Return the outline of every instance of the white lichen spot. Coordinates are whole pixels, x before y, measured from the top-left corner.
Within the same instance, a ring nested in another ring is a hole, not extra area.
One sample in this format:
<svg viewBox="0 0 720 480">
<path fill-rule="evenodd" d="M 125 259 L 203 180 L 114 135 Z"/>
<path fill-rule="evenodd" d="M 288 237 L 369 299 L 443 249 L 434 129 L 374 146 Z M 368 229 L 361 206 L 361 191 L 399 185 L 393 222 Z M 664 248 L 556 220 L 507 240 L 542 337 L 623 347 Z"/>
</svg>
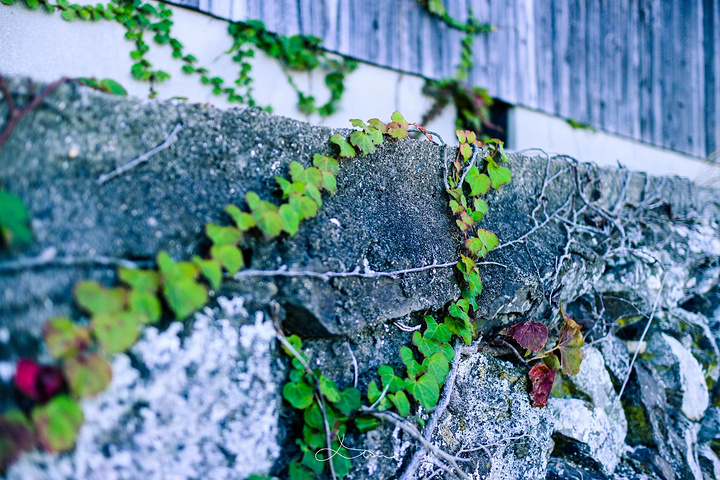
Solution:
<svg viewBox="0 0 720 480">
<path fill-rule="evenodd" d="M 7 361 L 0 361 L 0 379 L 4 382 L 9 384 L 12 380 L 15 370 L 15 363 Z"/>
<path fill-rule="evenodd" d="M 682 412 L 689 419 L 695 421 L 701 420 L 705 411 L 709 405 L 709 397 L 708 390 L 705 380 L 705 373 L 702 367 L 689 350 L 684 347 L 679 341 L 668 335 L 663 333 L 661 335 L 666 344 L 670 347 L 673 355 L 677 358 L 680 376 L 681 387 L 683 391 L 682 404 Z"/>
<path fill-rule="evenodd" d="M 8 343 L 10 339 L 10 332 L 8 328 L 4 327 L 0 328 L 0 343 Z"/>
</svg>

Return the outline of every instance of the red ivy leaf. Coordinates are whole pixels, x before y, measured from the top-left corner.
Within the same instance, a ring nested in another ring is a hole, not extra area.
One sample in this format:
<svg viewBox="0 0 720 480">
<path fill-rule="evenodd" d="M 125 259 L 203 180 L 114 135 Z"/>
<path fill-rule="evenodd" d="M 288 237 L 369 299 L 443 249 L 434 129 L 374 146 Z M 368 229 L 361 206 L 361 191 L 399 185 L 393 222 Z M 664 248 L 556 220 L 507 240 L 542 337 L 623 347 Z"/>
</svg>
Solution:
<svg viewBox="0 0 720 480">
<path fill-rule="evenodd" d="M 38 363 L 30 359 L 22 358 L 16 363 L 16 372 L 14 378 L 14 384 L 19 391 L 26 396 L 34 400 L 38 400 L 39 394 L 36 385 L 36 381 L 41 367 Z"/>
<path fill-rule="evenodd" d="M 17 362 L 14 383 L 17 389 L 23 394 L 29 398 L 37 402 L 43 403 L 56 395 L 65 388 L 65 380 L 60 369 L 51 366 L 41 365 L 31 359 L 23 358 Z"/>
<path fill-rule="evenodd" d="M 533 366 L 528 374 L 528 377 L 532 383 L 532 390 L 531 395 L 534 407 L 542 407 L 547 405 L 547 404 L 554 380 L 556 372 L 544 364 L 540 363 Z"/>
<path fill-rule="evenodd" d="M 504 335 L 510 336 L 524 348 L 537 353 L 543 349 L 548 339 L 548 330 L 547 326 L 541 323 L 533 322 L 524 322 L 513 326 L 505 331 L 501 332 Z"/>
</svg>

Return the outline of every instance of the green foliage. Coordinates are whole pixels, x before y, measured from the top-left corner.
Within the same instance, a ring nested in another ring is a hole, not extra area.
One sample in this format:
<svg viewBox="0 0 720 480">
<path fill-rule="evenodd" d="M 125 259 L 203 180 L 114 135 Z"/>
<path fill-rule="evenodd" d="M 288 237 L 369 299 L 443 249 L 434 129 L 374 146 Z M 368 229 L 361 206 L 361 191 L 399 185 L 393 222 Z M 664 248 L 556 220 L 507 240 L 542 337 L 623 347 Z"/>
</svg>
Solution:
<svg viewBox="0 0 720 480">
<path fill-rule="evenodd" d="M 345 77 L 357 68 L 357 63 L 350 59 L 343 58 L 339 60 L 333 58 L 322 49 L 320 39 L 310 36 L 293 35 L 289 37 L 275 34 L 268 31 L 262 22 L 251 20 L 244 23 L 231 23 L 228 27 L 228 32 L 235 42 L 227 53 L 232 54 L 232 59 L 240 65 L 238 77 L 234 82 L 237 88 L 231 87 L 221 88 L 224 82 L 220 78 L 214 81 L 219 93 L 226 92 L 230 101 L 238 101 L 256 107 L 256 102 L 252 95 L 253 80 L 251 76 L 252 66 L 249 60 L 255 56 L 256 49 L 264 52 L 271 57 L 277 59 L 285 72 L 289 84 L 295 90 L 298 97 L 298 109 L 305 114 L 317 113 L 321 116 L 327 116 L 335 113 L 345 90 Z M 328 101 L 322 105 L 318 105 L 314 97 L 303 92 L 297 87 L 290 74 L 293 70 L 308 72 L 320 68 L 325 72 L 325 85 L 330 93 Z M 213 79 L 208 79 L 209 83 L 213 83 Z"/>
<path fill-rule="evenodd" d="M 125 88 L 117 82 L 111 79 L 106 78 L 106 79 L 99 80 L 93 77 L 90 78 L 86 77 L 81 77 L 76 80 L 82 84 L 100 91 L 116 95 L 127 96 L 127 92 Z"/>
<path fill-rule="evenodd" d="M 41 447 L 45 450 L 51 452 L 62 452 L 70 450 L 74 445 L 83 420 L 83 415 L 77 403 L 68 396 L 60 395 L 50 400 L 46 405 L 35 407 L 32 412 L 32 422 Z"/>
<path fill-rule="evenodd" d="M 104 314 L 98 314 L 93 317 L 91 324 L 92 331 L 100 346 L 107 354 L 119 353 L 127 349 L 134 344 L 139 337 L 140 333 L 140 327 L 146 318 L 142 314 L 130 312 L 120 312 L 122 313 Z"/>
<path fill-rule="evenodd" d="M 12 248 L 27 244 L 32 240 L 32 232 L 30 228 L 30 217 L 27 209 L 22 200 L 18 197 L 5 190 L 0 189 L 0 247 L 7 247 Z"/>
<path fill-rule="evenodd" d="M 331 142 L 337 145 L 340 149 L 340 156 L 348 158 L 354 157 L 356 153 L 354 148 L 339 134 L 335 133 L 330 139 Z"/>
<path fill-rule="evenodd" d="M 65 317 L 55 317 L 47 322 L 43 330 L 44 339 L 51 354 L 56 358 L 60 358 L 77 355 L 81 351 L 88 347 L 91 341 L 89 331 L 84 327 L 78 326 L 69 319 Z"/>
<path fill-rule="evenodd" d="M 121 288 L 115 288 L 109 289 L 94 281 L 82 281 L 77 284 L 74 290 L 75 299 L 79 306 L 91 315 L 108 314 L 117 313 L 123 309 L 127 300 L 127 293 L 125 289 Z"/>
<path fill-rule="evenodd" d="M 186 52 L 185 46 L 171 33 L 174 25 L 172 10 L 162 3 L 157 4 L 145 3 L 141 0 L 111 0 L 109 4 L 86 5 L 72 4 L 65 0 L 58 0 L 55 6 L 47 0 L 24 0 L 28 7 L 34 10 L 41 4 L 51 13 L 58 9 L 62 19 L 66 21 L 82 20 L 87 21 L 105 20 L 116 22 L 125 29 L 125 38 L 134 44 L 129 56 L 133 63 L 130 72 L 133 78 L 150 83 L 150 98 L 157 96 L 156 85 L 170 79 L 170 73 L 154 68 L 147 55 L 150 49 L 147 37 L 151 36 L 155 44 L 170 47 L 171 57 L 182 63 L 181 68 L 186 75 L 197 75 L 201 84 L 209 87 L 215 95 L 223 95 L 230 103 L 242 103 L 254 108 L 258 105 L 252 94 L 252 66 L 249 60 L 254 57 L 256 50 L 261 50 L 277 60 L 285 72 L 289 83 L 298 95 L 298 108 L 306 114 L 317 113 L 323 117 L 335 113 L 344 94 L 346 77 L 357 68 L 357 61 L 343 57 L 335 58 L 322 49 L 320 40 L 314 37 L 298 35 L 288 37 L 270 33 L 261 22 L 251 20 L 245 23 L 230 23 L 227 30 L 234 43 L 227 53 L 238 66 L 238 76 L 234 82 L 212 75 L 208 69 L 199 65 L 196 57 Z M 330 94 L 327 102 L 318 106 L 314 97 L 299 90 L 290 75 L 290 71 L 308 72 L 320 68 L 325 74 L 324 82 Z M 126 89 L 112 79 L 80 78 L 82 84 L 116 95 L 127 95 Z M 3 4 L 12 5 L 15 0 L 1 0 Z"/>
<path fill-rule="evenodd" d="M 109 385 L 112 378 L 112 373 L 111 366 L 104 357 L 97 353 L 84 355 L 69 358 L 64 365 L 64 372 L 73 395 L 78 398 L 96 395 L 104 390 Z"/>
</svg>

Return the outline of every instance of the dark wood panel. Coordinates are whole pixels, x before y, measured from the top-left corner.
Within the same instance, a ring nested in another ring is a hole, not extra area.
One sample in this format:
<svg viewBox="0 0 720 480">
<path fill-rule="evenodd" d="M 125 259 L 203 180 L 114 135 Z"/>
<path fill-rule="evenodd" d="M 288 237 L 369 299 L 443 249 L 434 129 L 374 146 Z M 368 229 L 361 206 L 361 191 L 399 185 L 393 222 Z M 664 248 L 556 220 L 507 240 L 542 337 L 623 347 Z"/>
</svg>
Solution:
<svg viewBox="0 0 720 480">
<path fill-rule="evenodd" d="M 572 119 L 614 133 L 697 156 L 707 156 L 720 147 L 720 0 L 444 0 L 450 15 L 465 21 L 471 8 L 475 17 L 496 27 L 496 32 L 475 37 L 475 63 L 468 80 L 504 101 Z M 259 19 L 272 31 L 286 35 L 300 33 L 320 37 L 328 50 L 375 64 L 435 79 L 454 77 L 459 62 L 462 33 L 452 29 L 421 8 L 416 0 L 387 0 L 379 3 L 362 0 L 176 0 L 172 2 L 235 21 Z"/>
</svg>

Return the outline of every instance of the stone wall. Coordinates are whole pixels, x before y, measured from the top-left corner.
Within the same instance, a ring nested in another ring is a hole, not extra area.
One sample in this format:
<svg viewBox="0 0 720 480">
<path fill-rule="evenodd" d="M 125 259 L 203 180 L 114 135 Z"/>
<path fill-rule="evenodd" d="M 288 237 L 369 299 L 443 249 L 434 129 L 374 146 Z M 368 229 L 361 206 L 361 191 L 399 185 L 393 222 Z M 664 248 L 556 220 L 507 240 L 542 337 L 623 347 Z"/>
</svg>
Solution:
<svg viewBox="0 0 720 480">
<path fill-rule="evenodd" d="M 458 356 L 436 412 L 420 412 L 430 441 L 451 453 L 465 450 L 463 468 L 471 478 L 595 478 L 720 479 L 720 391 L 718 387 L 720 214 L 716 193 L 677 178 L 657 178 L 620 169 L 602 169 L 540 152 L 534 157 L 512 155 L 513 182 L 488 198 L 490 210 L 482 226 L 497 233 L 502 247 L 489 254 L 482 269 L 484 287 L 475 321 L 479 338 Z M 356 380 L 362 392 L 384 362 L 400 370 L 398 352 L 427 313 L 439 313 L 461 293 L 452 267 L 373 278 L 264 277 L 227 281 L 210 306 L 189 320 L 148 328 L 130 352 L 113 357 L 113 383 L 102 395 L 81 402 L 86 420 L 74 452 L 60 456 L 39 452 L 26 454 L 8 471 L 7 478 L 182 478 L 242 479 L 252 474 L 284 476 L 287 463 L 297 454 L 298 416 L 280 397 L 288 360 L 277 348 L 270 305 L 278 304 L 282 327 L 305 338 L 311 363 L 344 388 Z M 332 154 L 328 138 L 335 131 L 251 110 L 220 111 L 206 106 L 142 101 L 111 97 L 69 84 L 61 87 L 20 123 L 0 153 L 0 185 L 23 199 L 30 208 L 35 241 L 27 250 L 0 259 L 0 411 L 15 405 L 19 398 L 10 386 L 14 362 L 22 356 L 50 359 L 40 341 L 42 323 L 55 314 L 83 317 L 72 303 L 72 284 L 87 277 L 112 285 L 118 261 L 150 262 L 162 248 L 179 260 L 205 251 L 204 222 L 225 222 L 223 207 L 252 190 L 271 201 L 277 201 L 273 175 L 285 175 L 291 160 L 308 165 L 313 152 Z M 458 258 L 460 236 L 448 207 L 442 179 L 442 148 L 423 140 L 407 140 L 384 143 L 375 154 L 341 162 L 337 194 L 324 200 L 319 216 L 303 223 L 297 235 L 269 242 L 255 237 L 244 252 L 251 269 L 260 270 L 389 272 L 451 262 Z M 580 374 L 557 380 L 548 408 L 531 407 L 525 361 L 497 339 L 499 327 L 528 319 L 554 325 L 560 302 L 583 327 L 586 340 Z M 413 438 L 386 422 L 366 436 L 350 431 L 344 443 L 375 454 L 355 460 L 349 479 L 431 476 L 437 468 Z M 102 185 L 97 178 L 162 143 L 177 125 L 182 126 L 172 147 Z M 15 80 L 11 89 L 19 99 L 28 93 L 26 82 Z M 653 319 L 643 343 L 637 344 L 649 320 Z M 0 117 L 5 121 L 8 106 L 1 102 Z M 621 403 L 617 396 L 628 378 Z M 631 353 L 640 350 L 631 368 Z"/>
</svg>

